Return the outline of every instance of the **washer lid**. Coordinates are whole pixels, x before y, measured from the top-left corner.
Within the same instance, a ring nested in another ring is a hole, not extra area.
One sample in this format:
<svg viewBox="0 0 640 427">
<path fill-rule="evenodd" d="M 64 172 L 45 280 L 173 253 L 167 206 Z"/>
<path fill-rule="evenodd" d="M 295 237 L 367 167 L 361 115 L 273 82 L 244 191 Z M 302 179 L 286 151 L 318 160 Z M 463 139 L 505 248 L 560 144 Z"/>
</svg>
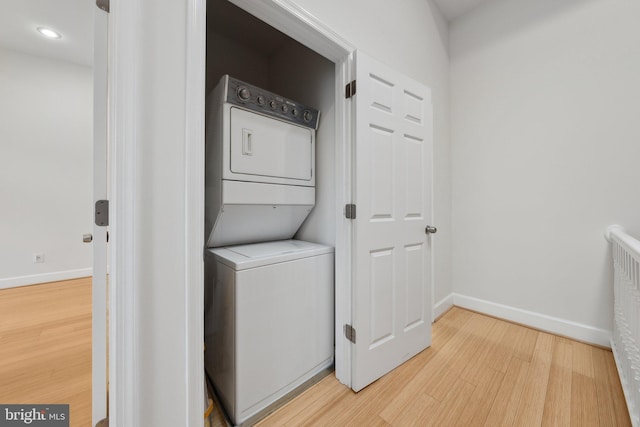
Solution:
<svg viewBox="0 0 640 427">
<path fill-rule="evenodd" d="M 236 270 L 241 270 L 259 267 L 329 253 L 333 253 L 333 247 L 314 243 L 297 240 L 286 240 L 234 246 L 222 248 L 210 249 L 207 251 L 211 256 L 215 256 L 216 260 Z"/>
</svg>

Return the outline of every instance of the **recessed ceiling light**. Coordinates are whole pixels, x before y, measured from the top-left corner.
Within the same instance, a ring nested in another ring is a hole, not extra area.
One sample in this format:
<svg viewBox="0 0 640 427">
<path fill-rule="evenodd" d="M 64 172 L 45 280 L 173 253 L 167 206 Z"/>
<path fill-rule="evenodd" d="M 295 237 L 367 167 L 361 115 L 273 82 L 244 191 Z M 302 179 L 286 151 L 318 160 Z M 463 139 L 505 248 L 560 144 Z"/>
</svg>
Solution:
<svg viewBox="0 0 640 427">
<path fill-rule="evenodd" d="M 37 30 L 40 34 L 47 38 L 52 39 L 58 39 L 62 38 L 61 34 L 55 31 L 48 28 L 42 27 L 38 27 Z"/>
</svg>

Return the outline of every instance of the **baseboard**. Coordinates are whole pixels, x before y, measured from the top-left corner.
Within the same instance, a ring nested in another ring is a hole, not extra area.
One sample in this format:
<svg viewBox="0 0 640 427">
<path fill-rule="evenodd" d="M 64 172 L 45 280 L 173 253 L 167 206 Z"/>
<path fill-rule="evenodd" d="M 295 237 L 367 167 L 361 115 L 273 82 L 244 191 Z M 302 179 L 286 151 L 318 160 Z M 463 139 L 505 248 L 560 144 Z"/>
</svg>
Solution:
<svg viewBox="0 0 640 427">
<path fill-rule="evenodd" d="M 452 293 L 435 304 L 433 308 L 433 317 L 432 321 L 435 321 L 454 305 L 454 294 Z"/>
<path fill-rule="evenodd" d="M 0 279 L 0 289 L 6 289 L 16 287 L 38 284 L 43 283 L 87 277 L 92 275 L 92 268 L 86 268 L 80 269 L 62 271 L 39 274 L 22 276 Z"/>
<path fill-rule="evenodd" d="M 438 303 L 434 309 L 434 316 L 440 307 L 445 307 L 451 299 L 454 306 L 457 306 L 534 328 L 587 343 L 598 345 L 603 347 L 610 348 L 611 331 L 559 318 L 517 308 L 455 293 L 452 294 Z"/>
</svg>

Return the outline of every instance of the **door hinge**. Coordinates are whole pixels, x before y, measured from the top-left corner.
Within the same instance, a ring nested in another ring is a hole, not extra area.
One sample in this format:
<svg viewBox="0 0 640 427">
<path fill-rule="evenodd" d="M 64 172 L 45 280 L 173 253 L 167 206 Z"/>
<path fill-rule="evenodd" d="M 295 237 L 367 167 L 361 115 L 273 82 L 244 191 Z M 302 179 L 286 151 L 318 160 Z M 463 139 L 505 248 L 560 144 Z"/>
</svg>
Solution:
<svg viewBox="0 0 640 427">
<path fill-rule="evenodd" d="M 345 96 L 346 98 L 350 98 L 356 94 L 356 80 L 353 80 L 353 81 L 347 84 L 345 88 Z"/>
<path fill-rule="evenodd" d="M 95 202 L 95 214 L 94 212 L 95 220 L 95 224 L 98 226 L 109 226 L 109 200 L 99 200 Z"/>
<path fill-rule="evenodd" d="M 355 344 L 356 342 L 356 330 L 351 325 L 345 324 L 344 327 L 344 333 L 346 338 L 351 342 Z"/>
<path fill-rule="evenodd" d="M 354 204 L 346 204 L 345 207 L 345 217 L 348 219 L 356 219 L 356 205 Z"/>
</svg>

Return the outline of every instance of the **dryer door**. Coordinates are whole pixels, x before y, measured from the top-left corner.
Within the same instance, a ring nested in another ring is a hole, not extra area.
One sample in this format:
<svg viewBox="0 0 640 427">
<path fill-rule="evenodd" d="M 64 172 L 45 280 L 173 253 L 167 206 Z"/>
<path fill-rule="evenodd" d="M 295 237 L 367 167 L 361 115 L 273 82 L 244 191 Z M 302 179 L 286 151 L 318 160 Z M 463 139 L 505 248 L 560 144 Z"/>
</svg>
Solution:
<svg viewBox="0 0 640 427">
<path fill-rule="evenodd" d="M 281 182 L 286 179 L 288 184 L 301 185 L 312 185 L 314 159 L 313 130 L 290 124 L 241 109 L 233 107 L 230 112 L 230 135 L 231 139 L 230 150 L 230 169 L 232 174 L 247 175 L 239 178 L 259 182 Z"/>
</svg>

